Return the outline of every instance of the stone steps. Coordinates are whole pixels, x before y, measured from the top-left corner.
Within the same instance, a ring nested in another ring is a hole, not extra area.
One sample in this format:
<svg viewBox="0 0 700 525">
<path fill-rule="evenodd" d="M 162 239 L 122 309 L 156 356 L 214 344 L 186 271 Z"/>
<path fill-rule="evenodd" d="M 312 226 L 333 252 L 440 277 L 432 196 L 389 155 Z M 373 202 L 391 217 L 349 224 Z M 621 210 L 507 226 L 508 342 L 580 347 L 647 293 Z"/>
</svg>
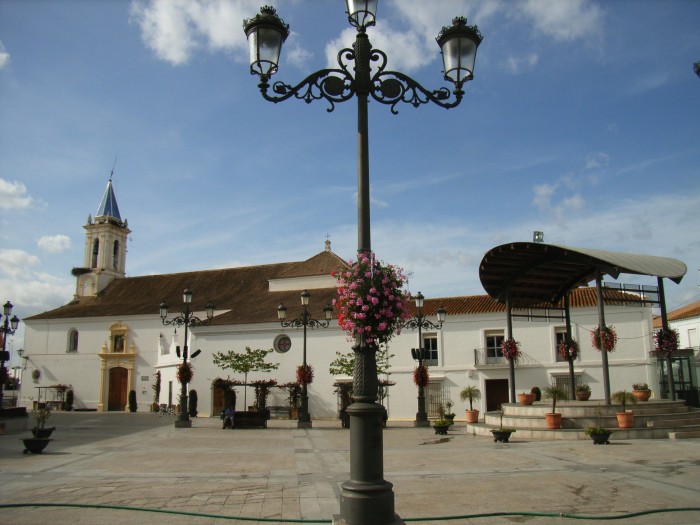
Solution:
<svg viewBox="0 0 700 525">
<path fill-rule="evenodd" d="M 466 429 L 468 433 L 476 435 L 491 435 L 490 430 L 501 426 L 516 429 L 515 439 L 569 440 L 590 439 L 584 432 L 590 426 L 598 426 L 614 431 L 612 439 L 678 439 L 694 437 L 700 437 L 700 410 L 685 406 L 684 401 L 657 400 L 626 405 L 627 410 L 631 410 L 635 415 L 635 427 L 630 429 L 618 429 L 616 413 L 622 409 L 620 405 L 604 405 L 602 400 L 590 402 L 566 401 L 557 403 L 557 412 L 562 413 L 562 428 L 554 430 L 546 428 L 544 414 L 552 411 L 550 402 L 538 402 L 528 406 L 513 403 L 503 404 L 504 416 L 497 411 L 484 413 L 483 423 L 467 424 Z"/>
</svg>

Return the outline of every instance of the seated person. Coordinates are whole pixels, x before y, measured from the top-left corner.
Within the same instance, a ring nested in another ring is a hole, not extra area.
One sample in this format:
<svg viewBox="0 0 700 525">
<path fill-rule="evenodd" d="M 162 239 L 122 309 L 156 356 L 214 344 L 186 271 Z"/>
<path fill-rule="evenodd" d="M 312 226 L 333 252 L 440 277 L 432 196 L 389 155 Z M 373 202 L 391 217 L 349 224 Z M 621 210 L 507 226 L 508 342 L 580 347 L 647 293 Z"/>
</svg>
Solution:
<svg viewBox="0 0 700 525">
<path fill-rule="evenodd" d="M 224 416 L 223 429 L 229 428 L 233 428 L 234 417 L 235 413 L 235 407 L 232 405 L 224 411 Z"/>
</svg>

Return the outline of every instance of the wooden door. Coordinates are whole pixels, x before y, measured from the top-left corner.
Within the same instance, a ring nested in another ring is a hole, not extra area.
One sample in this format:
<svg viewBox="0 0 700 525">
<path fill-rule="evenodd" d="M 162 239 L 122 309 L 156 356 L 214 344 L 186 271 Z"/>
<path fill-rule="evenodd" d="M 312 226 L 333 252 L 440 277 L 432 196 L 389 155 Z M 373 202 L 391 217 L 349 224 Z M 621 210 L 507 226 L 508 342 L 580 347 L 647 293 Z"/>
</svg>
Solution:
<svg viewBox="0 0 700 525">
<path fill-rule="evenodd" d="M 117 367 L 109 370 L 109 388 L 108 411 L 125 411 L 127 400 L 128 376 L 128 372 L 127 368 Z"/>
<path fill-rule="evenodd" d="M 495 411 L 500 409 L 501 405 L 509 402 L 509 396 L 508 379 L 493 379 L 485 381 L 486 399 L 486 411 Z"/>
<path fill-rule="evenodd" d="M 215 387 L 213 388 L 212 405 L 212 416 L 216 417 L 219 416 L 225 407 L 225 403 L 224 388 Z"/>
</svg>

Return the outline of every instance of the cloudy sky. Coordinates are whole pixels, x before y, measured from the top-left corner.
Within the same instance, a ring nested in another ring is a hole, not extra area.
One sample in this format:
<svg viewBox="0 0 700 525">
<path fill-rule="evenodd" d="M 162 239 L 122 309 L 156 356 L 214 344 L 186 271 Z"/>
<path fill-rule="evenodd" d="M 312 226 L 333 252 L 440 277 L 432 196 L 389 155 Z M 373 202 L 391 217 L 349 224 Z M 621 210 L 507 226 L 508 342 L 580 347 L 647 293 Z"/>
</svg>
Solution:
<svg viewBox="0 0 700 525">
<path fill-rule="evenodd" d="M 66 303 L 75 292 L 70 268 L 83 265 L 84 225 L 89 214 L 95 214 L 111 172 L 122 216 L 133 231 L 128 244 L 127 271 L 131 276 L 306 259 L 322 250 L 327 234 L 336 253 L 349 260 L 356 250 L 356 106 L 353 99 L 328 112 L 326 102 L 273 104 L 262 100 L 249 69 L 242 19 L 254 16 L 262 3 L 272 3 L 291 28 L 276 79 L 294 85 L 318 68 L 337 67 L 336 54 L 355 40 L 340 1 L 152 0 L 86 2 L 82 0 L 1 0 L 0 15 L 0 301 L 11 300 L 20 318 Z M 533 230 L 544 231 L 546 242 L 673 257 L 686 262 L 689 271 L 681 285 L 667 284 L 669 309 L 700 299 L 700 79 L 693 73 L 693 63 L 700 60 L 700 1 L 491 0 L 382 0 L 369 39 L 389 56 L 388 68 L 402 71 L 432 90 L 443 85 L 436 34 L 457 15 L 464 15 L 484 33 L 473 79 L 459 108 L 401 105 L 397 116 L 375 101 L 370 103 L 370 162 L 372 201 L 372 246 L 380 259 L 402 266 L 411 275 L 410 288 L 429 297 L 481 294 L 478 266 L 485 251 L 502 243 L 531 240 Z M 622 279 L 652 285 L 651 278 Z"/>
</svg>

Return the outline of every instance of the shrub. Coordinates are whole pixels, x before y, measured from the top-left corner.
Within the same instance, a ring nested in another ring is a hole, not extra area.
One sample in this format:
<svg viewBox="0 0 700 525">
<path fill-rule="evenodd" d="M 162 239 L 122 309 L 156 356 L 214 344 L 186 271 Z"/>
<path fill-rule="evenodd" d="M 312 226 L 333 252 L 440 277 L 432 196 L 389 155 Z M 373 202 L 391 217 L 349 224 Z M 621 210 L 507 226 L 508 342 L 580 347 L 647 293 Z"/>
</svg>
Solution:
<svg viewBox="0 0 700 525">
<path fill-rule="evenodd" d="M 137 404 L 136 391 L 134 390 L 130 390 L 129 393 L 128 397 L 128 401 L 129 411 L 133 413 L 137 411 Z"/>
<path fill-rule="evenodd" d="M 188 406 L 188 412 L 190 417 L 197 417 L 198 411 L 198 395 L 196 390 L 192 389 L 189 393 Z"/>
</svg>

